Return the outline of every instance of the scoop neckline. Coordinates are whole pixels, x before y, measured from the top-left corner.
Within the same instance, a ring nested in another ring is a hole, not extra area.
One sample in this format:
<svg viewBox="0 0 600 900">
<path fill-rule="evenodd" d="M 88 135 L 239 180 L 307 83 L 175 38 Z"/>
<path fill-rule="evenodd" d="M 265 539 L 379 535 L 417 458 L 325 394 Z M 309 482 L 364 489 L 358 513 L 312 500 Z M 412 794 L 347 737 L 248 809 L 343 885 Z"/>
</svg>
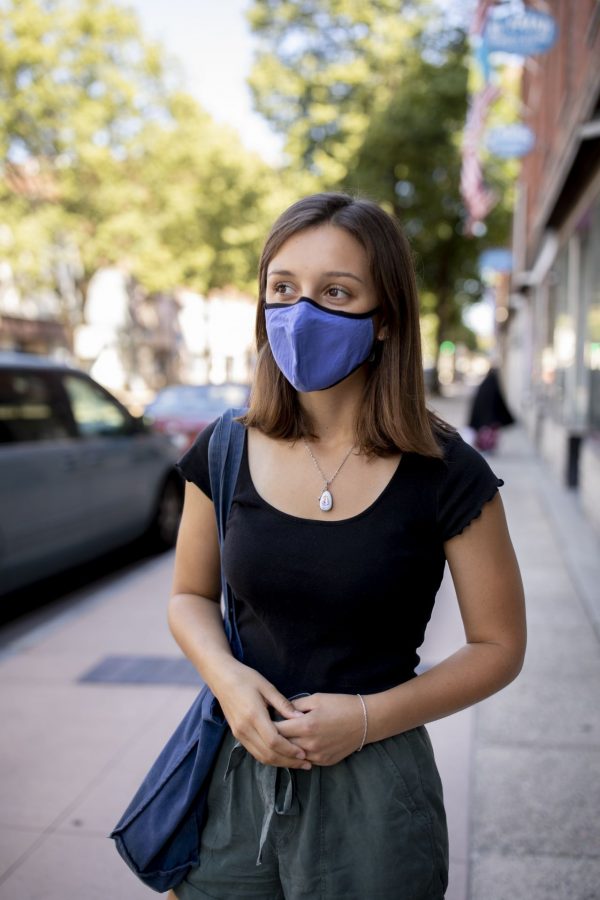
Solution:
<svg viewBox="0 0 600 900">
<path fill-rule="evenodd" d="M 391 489 L 395 481 L 399 476 L 400 471 L 404 469 L 403 461 L 407 453 L 403 452 L 390 478 L 381 491 L 368 507 L 356 514 L 342 519 L 330 520 L 317 519 L 293 515 L 278 508 L 265 499 L 258 491 L 253 480 L 249 462 L 248 443 L 248 429 L 244 435 L 243 463 L 251 490 L 262 506 L 278 516 L 296 522 L 327 526 L 337 526 L 355 522 L 371 513 L 385 498 Z"/>
</svg>

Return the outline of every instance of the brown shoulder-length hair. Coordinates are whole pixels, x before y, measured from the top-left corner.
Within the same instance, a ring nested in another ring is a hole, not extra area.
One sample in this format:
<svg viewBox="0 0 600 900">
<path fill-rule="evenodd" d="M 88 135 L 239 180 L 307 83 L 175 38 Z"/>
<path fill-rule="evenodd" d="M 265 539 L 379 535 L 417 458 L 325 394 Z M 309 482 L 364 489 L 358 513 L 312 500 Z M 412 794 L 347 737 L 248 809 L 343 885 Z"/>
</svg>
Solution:
<svg viewBox="0 0 600 900">
<path fill-rule="evenodd" d="M 366 454 L 383 456 L 410 451 L 432 457 L 443 457 L 435 433 L 453 430 L 426 407 L 422 362 L 417 288 L 410 247 L 398 222 L 370 200 L 356 198 L 342 193 L 319 193 L 301 199 L 288 208 L 275 222 L 266 241 L 259 264 L 259 298 L 256 321 L 257 363 L 249 409 L 242 421 L 272 437 L 294 440 L 315 435 L 311 421 L 299 403 L 297 393 L 280 371 L 273 357 L 267 337 L 264 308 L 268 266 L 283 244 L 300 231 L 324 224 L 330 224 L 344 229 L 365 248 L 378 302 L 382 308 L 381 320 L 387 327 L 387 338 L 376 342 L 375 358 L 369 361 L 363 399 L 355 425 L 357 446 Z"/>
</svg>

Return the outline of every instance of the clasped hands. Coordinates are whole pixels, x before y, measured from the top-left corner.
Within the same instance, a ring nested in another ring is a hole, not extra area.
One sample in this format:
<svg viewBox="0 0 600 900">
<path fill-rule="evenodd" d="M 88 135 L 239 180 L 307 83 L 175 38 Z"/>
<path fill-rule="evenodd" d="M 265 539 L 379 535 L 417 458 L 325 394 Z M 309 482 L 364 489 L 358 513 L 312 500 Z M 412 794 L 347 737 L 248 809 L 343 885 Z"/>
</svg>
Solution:
<svg viewBox="0 0 600 900">
<path fill-rule="evenodd" d="M 310 769 L 313 764 L 324 766 L 333 765 L 357 750 L 361 743 L 364 727 L 364 719 L 361 701 L 355 694 L 316 693 L 289 701 L 266 679 L 253 669 L 237 662 L 236 674 L 217 695 L 225 716 L 233 734 L 255 759 L 263 763 L 281 767 Z M 284 718 L 274 722 L 269 713 L 270 706 Z"/>
</svg>

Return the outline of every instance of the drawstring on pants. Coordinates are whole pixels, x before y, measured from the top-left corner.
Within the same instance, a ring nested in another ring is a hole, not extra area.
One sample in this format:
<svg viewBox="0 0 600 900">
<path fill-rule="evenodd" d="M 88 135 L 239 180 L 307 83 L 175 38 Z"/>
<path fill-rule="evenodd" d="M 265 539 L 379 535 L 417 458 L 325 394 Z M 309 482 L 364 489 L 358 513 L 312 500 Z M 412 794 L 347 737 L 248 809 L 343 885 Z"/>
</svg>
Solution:
<svg viewBox="0 0 600 900">
<path fill-rule="evenodd" d="M 274 814 L 285 816 L 296 816 L 300 812 L 296 793 L 293 773 L 289 768 L 266 765 L 253 760 L 258 787 L 264 806 L 264 810 L 256 866 L 262 865 L 262 853 Z M 225 781 L 230 774 L 240 763 L 247 751 L 240 742 L 236 742 L 231 751 L 224 777 Z"/>
</svg>

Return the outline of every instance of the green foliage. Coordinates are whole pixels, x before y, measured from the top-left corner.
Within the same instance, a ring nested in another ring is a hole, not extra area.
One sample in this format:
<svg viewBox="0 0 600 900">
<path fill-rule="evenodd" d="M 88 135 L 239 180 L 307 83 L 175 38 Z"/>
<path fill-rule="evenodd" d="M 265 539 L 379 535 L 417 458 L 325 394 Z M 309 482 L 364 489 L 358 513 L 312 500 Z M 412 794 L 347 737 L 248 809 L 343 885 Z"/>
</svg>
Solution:
<svg viewBox="0 0 600 900">
<path fill-rule="evenodd" d="M 0 97 L 3 102 L 3 156 L 19 160 L 26 156 L 55 159 L 64 153 L 66 161 L 75 162 L 83 147 L 109 149 L 115 155 L 126 153 L 128 138 L 139 128 L 144 117 L 161 111 L 165 101 L 163 85 L 164 68 L 159 48 L 146 42 L 140 33 L 134 13 L 106 0 L 7 0 L 0 10 L 0 24 L 4 51 L 0 63 Z"/>
<path fill-rule="evenodd" d="M 465 338 L 461 317 L 462 307 L 480 296 L 477 261 L 483 247 L 507 241 L 510 212 L 506 164 L 495 164 L 491 179 L 503 200 L 488 220 L 488 232 L 483 239 L 467 239 L 464 235 L 465 211 L 459 194 L 461 137 L 467 110 L 468 47 L 465 32 L 450 26 L 434 0 L 407 2 L 376 0 L 366 4 L 350 0 L 255 0 L 248 17 L 258 37 L 259 50 L 251 81 L 257 107 L 286 138 L 286 149 L 292 169 L 311 172 L 323 189 L 341 189 L 371 197 L 400 218 L 413 247 L 421 288 L 421 300 L 429 347 L 447 337 Z"/>
<path fill-rule="evenodd" d="M 100 179 L 95 190 L 92 241 L 84 251 L 86 266 L 99 257 L 126 259 L 133 273 L 150 291 L 185 285 L 203 292 L 215 287 L 231 284 L 250 291 L 254 286 L 257 257 L 270 214 L 265 208 L 265 199 L 273 188 L 271 172 L 260 159 L 244 152 L 234 131 L 216 125 L 186 94 L 175 94 L 171 99 L 169 125 L 149 121 L 132 142 L 127 158 L 120 162 L 120 179 Z"/>
<path fill-rule="evenodd" d="M 104 261 L 124 262 L 148 290 L 169 290 L 181 284 L 202 291 L 231 284 L 253 290 L 258 253 L 270 221 L 289 198 L 279 187 L 277 175 L 260 159 L 244 150 L 236 133 L 213 122 L 192 98 L 177 89 L 177 76 L 160 46 L 145 40 L 135 14 L 110 0 L 0 0 L 0 103 L 0 202 L 2 206 L 3 246 L 24 294 L 37 293 L 47 287 L 57 289 L 57 273 L 68 246 L 70 255 L 82 263 L 81 283 Z"/>
</svg>

